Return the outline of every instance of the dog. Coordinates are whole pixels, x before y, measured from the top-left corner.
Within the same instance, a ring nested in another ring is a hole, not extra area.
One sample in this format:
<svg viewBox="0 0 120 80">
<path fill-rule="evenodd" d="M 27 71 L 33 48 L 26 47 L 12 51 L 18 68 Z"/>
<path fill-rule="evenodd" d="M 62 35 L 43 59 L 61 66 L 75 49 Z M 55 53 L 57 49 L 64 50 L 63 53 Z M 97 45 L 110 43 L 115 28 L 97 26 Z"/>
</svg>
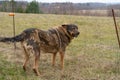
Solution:
<svg viewBox="0 0 120 80">
<path fill-rule="evenodd" d="M 62 70 L 64 66 L 64 57 L 66 48 L 71 41 L 75 37 L 77 37 L 80 33 L 77 26 L 73 24 L 64 24 L 56 28 L 53 28 L 49 29 L 46 31 L 40 29 L 34 28 L 30 28 L 25 30 L 20 34 L 14 37 L 0 37 L 0 42 L 20 42 L 24 50 L 25 57 L 25 61 L 23 65 L 23 68 L 25 72 L 26 70 L 27 63 L 29 60 L 29 55 L 30 55 L 29 53 L 30 51 L 34 53 L 35 57 L 35 60 L 33 66 L 33 70 L 38 77 L 40 74 L 39 70 L 38 69 L 38 65 L 41 51 L 45 52 L 46 53 L 52 53 L 53 55 L 52 65 L 54 66 L 55 64 L 56 55 L 59 51 L 60 55 L 60 60 L 61 58 L 60 63 L 61 61 L 60 65 Z"/>
</svg>

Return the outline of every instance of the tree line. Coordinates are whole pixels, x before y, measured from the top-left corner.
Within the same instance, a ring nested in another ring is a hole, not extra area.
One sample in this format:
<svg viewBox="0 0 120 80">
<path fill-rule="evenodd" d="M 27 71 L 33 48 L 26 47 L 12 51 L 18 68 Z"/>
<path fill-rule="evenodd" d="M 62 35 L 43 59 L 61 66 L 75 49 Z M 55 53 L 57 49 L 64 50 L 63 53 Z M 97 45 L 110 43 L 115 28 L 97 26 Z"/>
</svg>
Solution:
<svg viewBox="0 0 120 80">
<path fill-rule="evenodd" d="M 12 10 L 12 6 L 14 8 L 14 12 L 23 13 L 42 13 L 40 9 L 39 8 L 39 3 L 36 1 L 35 0 L 29 3 L 25 1 L 18 1 L 10 0 L 12 1 L 7 0 L 3 0 L 5 1 L 0 1 L 0 11 L 5 12 L 11 12 Z"/>
<path fill-rule="evenodd" d="M 11 1 L 7 0 L 3 0 L 5 1 L 0 1 L 0 11 L 5 12 L 11 12 L 12 10 L 12 1 L 13 1 L 14 1 L 14 11 L 20 13 L 37 13 L 52 14 L 60 14 L 75 15 L 85 15 L 89 16 L 87 15 L 94 16 L 111 16 L 112 14 L 111 15 L 111 10 L 112 8 L 117 10 L 117 11 L 116 15 L 119 16 L 120 12 L 119 13 L 120 9 L 120 3 L 116 4 L 102 3 L 73 3 L 69 2 L 63 3 L 41 3 L 34 0 L 32 2 L 22 1 L 18 1 L 11 0 Z"/>
</svg>

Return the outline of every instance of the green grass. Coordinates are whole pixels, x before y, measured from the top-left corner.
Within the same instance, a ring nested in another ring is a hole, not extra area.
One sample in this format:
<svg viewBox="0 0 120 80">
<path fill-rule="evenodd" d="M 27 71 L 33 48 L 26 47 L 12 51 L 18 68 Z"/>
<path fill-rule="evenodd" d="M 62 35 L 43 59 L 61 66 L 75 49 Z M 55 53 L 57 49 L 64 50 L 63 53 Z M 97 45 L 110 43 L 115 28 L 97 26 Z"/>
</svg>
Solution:
<svg viewBox="0 0 120 80">
<path fill-rule="evenodd" d="M 52 55 L 50 54 L 42 54 L 40 60 L 39 69 L 42 75 L 39 77 L 35 76 L 32 70 L 32 66 L 33 64 L 32 62 L 34 57 L 31 56 L 30 62 L 29 63 L 27 72 L 22 71 L 22 66 L 24 59 L 24 57 L 23 52 L 19 43 L 16 44 L 19 49 L 18 48 L 14 54 L 14 49 L 13 44 L 10 44 L 0 43 L 0 80 L 120 80 L 120 52 L 117 41 L 116 36 L 114 25 L 112 17 L 102 17 L 80 16 L 62 15 L 42 14 L 16 14 L 15 18 L 16 24 L 16 34 L 18 34 L 27 28 L 34 27 L 46 30 L 52 27 L 58 26 L 65 23 L 73 23 L 78 25 L 80 33 L 81 33 L 79 37 L 74 39 L 70 45 L 67 48 L 65 56 L 65 67 L 64 72 L 61 72 L 59 65 L 59 55 L 57 55 L 56 64 L 55 68 L 51 66 Z M 0 36 L 4 37 L 5 36 L 13 36 L 12 23 L 12 17 L 8 17 L 8 13 L 0 13 Z M 120 25 L 120 20 L 118 17 L 117 20 L 118 25 Z"/>
</svg>

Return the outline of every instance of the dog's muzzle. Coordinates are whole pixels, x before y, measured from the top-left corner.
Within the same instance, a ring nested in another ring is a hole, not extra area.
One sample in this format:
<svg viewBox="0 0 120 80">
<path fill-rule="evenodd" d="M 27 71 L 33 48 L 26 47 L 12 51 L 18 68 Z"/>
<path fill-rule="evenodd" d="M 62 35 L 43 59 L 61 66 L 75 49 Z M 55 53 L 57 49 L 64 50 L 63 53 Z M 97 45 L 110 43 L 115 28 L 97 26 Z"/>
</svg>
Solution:
<svg viewBox="0 0 120 80">
<path fill-rule="evenodd" d="M 77 33 L 73 34 L 73 37 L 79 37 L 77 36 L 81 33 L 79 32 L 75 32 Z"/>
</svg>

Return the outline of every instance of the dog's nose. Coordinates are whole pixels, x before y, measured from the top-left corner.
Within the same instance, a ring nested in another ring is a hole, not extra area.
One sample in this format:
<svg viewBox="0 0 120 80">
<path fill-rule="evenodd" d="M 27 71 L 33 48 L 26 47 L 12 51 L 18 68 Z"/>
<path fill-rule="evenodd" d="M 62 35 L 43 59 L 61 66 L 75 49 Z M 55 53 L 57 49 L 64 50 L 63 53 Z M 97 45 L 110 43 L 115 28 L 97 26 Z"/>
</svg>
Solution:
<svg viewBox="0 0 120 80">
<path fill-rule="evenodd" d="M 77 35 L 81 34 L 79 33 L 81 32 L 77 32 Z"/>
</svg>

